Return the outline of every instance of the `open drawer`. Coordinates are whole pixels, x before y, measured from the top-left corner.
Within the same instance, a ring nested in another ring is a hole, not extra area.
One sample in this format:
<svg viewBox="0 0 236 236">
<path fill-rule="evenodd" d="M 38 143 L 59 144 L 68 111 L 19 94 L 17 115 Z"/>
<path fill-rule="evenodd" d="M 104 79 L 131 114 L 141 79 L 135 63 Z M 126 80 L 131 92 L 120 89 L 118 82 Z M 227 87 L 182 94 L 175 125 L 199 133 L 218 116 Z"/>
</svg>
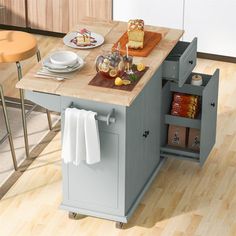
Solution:
<svg viewBox="0 0 236 236">
<path fill-rule="evenodd" d="M 194 38 L 192 42 L 191 43 L 187 42 L 179 41 L 170 53 L 166 59 L 163 64 L 163 78 L 169 80 L 171 80 L 177 82 L 178 86 L 181 87 L 185 82 L 196 65 L 197 55 L 197 38 Z"/>
<path fill-rule="evenodd" d="M 186 82 L 181 88 L 174 83 L 169 81 L 163 86 L 162 91 L 162 108 L 161 131 L 162 135 L 161 142 L 161 155 L 168 157 L 185 158 L 196 161 L 203 165 L 208 156 L 212 149 L 215 143 L 216 134 L 217 112 L 218 91 L 219 77 L 219 70 L 217 69 L 213 75 L 201 74 L 203 78 L 203 86 L 195 86 L 190 84 L 192 73 L 189 77 Z M 172 93 L 174 92 L 186 93 L 201 96 L 201 111 L 199 116 L 195 119 L 173 116 L 169 114 L 172 100 Z M 169 146 L 167 145 L 168 133 L 168 125 L 184 126 L 183 127 L 199 129 L 200 131 L 200 151 L 193 151 L 187 148 L 181 148 Z"/>
</svg>

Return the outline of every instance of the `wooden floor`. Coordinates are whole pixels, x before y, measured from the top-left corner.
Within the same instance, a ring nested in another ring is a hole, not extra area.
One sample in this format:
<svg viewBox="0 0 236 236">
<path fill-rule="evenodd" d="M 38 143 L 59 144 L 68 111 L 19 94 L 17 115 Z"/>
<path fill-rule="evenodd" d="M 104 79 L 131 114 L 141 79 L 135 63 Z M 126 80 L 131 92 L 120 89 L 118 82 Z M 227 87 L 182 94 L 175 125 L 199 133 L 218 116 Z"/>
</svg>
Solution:
<svg viewBox="0 0 236 236">
<path fill-rule="evenodd" d="M 114 222 L 90 217 L 86 217 L 76 221 L 68 219 L 67 212 L 60 210 L 61 194 L 60 140 L 60 134 L 57 135 L 40 156 L 22 176 L 0 202 L 0 236 L 10 235 L 25 236 L 29 235 L 38 236 L 54 235 L 109 236 L 156 236 L 160 235 L 171 236 L 236 236 L 236 98 L 236 64 L 199 59 L 196 71 L 212 74 L 217 67 L 221 69 L 218 116 L 217 139 L 216 145 L 204 167 L 200 168 L 197 164 L 191 162 L 179 160 L 168 160 L 146 194 L 131 220 L 123 230 L 116 229 Z M 41 48 L 45 52 L 58 40 L 39 36 Z M 1 66 L 1 74 L 9 76 L 14 80 L 14 72 L 12 67 L 5 66 L 3 72 Z M 15 94 L 7 84 L 8 94 Z"/>
</svg>

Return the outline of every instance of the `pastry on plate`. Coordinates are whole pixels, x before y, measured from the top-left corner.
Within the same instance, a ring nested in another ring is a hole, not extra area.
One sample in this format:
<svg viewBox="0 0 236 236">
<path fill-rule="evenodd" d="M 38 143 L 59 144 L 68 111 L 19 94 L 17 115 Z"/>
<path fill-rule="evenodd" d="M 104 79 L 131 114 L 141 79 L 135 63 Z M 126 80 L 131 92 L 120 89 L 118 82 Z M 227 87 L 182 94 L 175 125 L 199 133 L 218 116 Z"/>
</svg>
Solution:
<svg viewBox="0 0 236 236">
<path fill-rule="evenodd" d="M 141 49 L 143 48 L 144 40 L 144 21 L 141 19 L 136 19 L 132 20 L 129 20 L 128 25 L 128 47 L 134 49 Z"/>
<path fill-rule="evenodd" d="M 82 29 L 82 31 L 81 29 L 79 33 L 78 31 L 78 34 L 76 38 L 76 44 L 79 46 L 86 46 L 91 44 L 91 32 L 86 29 Z"/>
</svg>

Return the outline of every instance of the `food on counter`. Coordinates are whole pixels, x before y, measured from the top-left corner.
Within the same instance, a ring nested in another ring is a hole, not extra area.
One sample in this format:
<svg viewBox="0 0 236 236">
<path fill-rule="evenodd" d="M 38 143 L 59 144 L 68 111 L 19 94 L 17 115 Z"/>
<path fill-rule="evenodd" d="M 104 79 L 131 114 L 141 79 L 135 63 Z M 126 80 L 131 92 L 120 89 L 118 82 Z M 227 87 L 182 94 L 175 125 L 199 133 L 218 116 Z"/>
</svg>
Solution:
<svg viewBox="0 0 236 236">
<path fill-rule="evenodd" d="M 132 20 L 129 20 L 128 25 L 128 47 L 134 49 L 141 49 L 143 48 L 144 40 L 144 21 L 141 19 L 136 19 Z"/>
<path fill-rule="evenodd" d="M 116 86 L 120 86 L 123 85 L 123 80 L 119 77 L 117 77 L 114 82 Z"/>
<path fill-rule="evenodd" d="M 77 32 L 77 36 L 73 39 L 72 38 L 71 42 L 78 46 L 82 47 L 93 46 L 96 42 L 97 44 L 97 42 L 94 37 L 91 36 L 91 32 L 85 28 Z"/>
<path fill-rule="evenodd" d="M 124 79 L 123 82 L 124 85 L 128 85 L 132 83 L 130 82 L 132 81 Z"/>
<path fill-rule="evenodd" d="M 180 93 L 174 93 L 171 108 L 171 115 L 189 118 L 195 118 L 198 116 L 200 108 L 200 100 L 199 96 L 186 94 Z"/>
<path fill-rule="evenodd" d="M 114 82 L 116 86 L 127 85 L 131 84 L 131 81 L 126 79 L 123 79 L 123 80 L 119 77 L 117 77 Z"/>
<path fill-rule="evenodd" d="M 137 63 L 137 70 L 141 72 L 142 71 L 146 68 L 144 64 L 143 63 L 139 63 L 138 65 Z"/>
<path fill-rule="evenodd" d="M 101 73 L 104 77 L 105 78 L 109 78 L 109 79 L 117 77 L 122 76 L 124 72 L 124 63 L 122 55 L 121 57 L 118 51 L 110 52 L 110 51 L 108 52 L 104 52 L 104 54 L 97 57 L 96 62 L 96 68 L 97 72 Z"/>
</svg>

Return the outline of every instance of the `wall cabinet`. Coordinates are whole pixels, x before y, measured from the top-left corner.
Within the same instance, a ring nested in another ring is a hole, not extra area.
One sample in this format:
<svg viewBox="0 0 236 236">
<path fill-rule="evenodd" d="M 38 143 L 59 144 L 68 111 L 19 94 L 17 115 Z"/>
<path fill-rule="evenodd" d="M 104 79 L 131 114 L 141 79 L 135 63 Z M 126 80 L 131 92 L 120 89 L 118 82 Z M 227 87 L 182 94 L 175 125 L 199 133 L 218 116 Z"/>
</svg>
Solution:
<svg viewBox="0 0 236 236">
<path fill-rule="evenodd" d="M 85 17 L 92 17 L 104 20 L 111 20 L 112 16 L 112 0 L 51 0 L 28 0 L 28 15 L 29 27 L 33 29 L 37 29 L 49 31 L 66 33 L 70 30 L 77 24 L 79 20 Z"/>
<path fill-rule="evenodd" d="M 68 1 L 66 0 L 28 0 L 28 26 L 33 29 L 37 29 L 42 30 L 58 32 L 67 32 L 68 30 Z"/>
<path fill-rule="evenodd" d="M 78 24 L 79 20 L 80 20 L 86 17 L 91 17 L 96 18 L 100 20 L 112 20 L 112 0 L 0 0 L 0 24 L 12 26 L 27 27 L 32 29 L 48 31 L 62 33 L 66 33 Z"/>
<path fill-rule="evenodd" d="M 25 0 L 0 0 L 0 24 L 7 25 L 23 27 L 26 27 L 26 9 Z"/>
</svg>

